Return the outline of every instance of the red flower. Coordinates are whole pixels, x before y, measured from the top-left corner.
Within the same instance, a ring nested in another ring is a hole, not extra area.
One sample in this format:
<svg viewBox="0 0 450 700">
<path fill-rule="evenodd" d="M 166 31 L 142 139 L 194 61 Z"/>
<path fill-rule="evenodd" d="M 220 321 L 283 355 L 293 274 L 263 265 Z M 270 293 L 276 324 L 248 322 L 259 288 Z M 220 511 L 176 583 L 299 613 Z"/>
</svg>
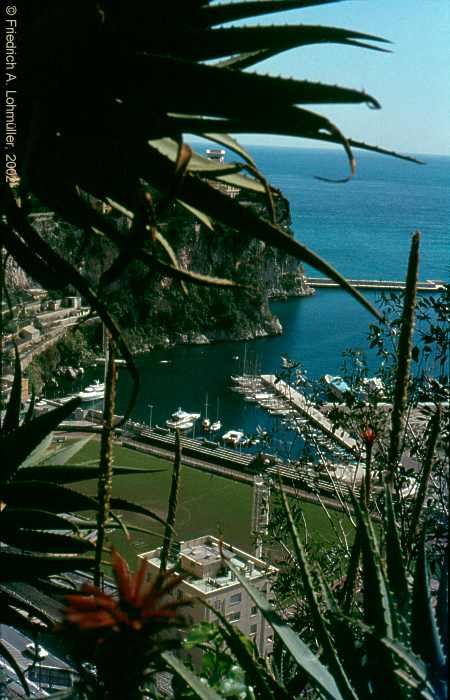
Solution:
<svg viewBox="0 0 450 700">
<path fill-rule="evenodd" d="M 376 434 L 374 428 L 371 426 L 367 426 L 363 432 L 362 431 L 361 436 L 366 446 L 372 446 L 376 438 Z"/>
<path fill-rule="evenodd" d="M 145 584 L 145 576 L 149 563 L 144 560 L 135 575 L 130 573 L 127 563 L 117 551 L 113 550 L 112 555 L 113 568 L 119 595 L 118 599 L 102 591 L 94 585 L 87 583 L 83 584 L 81 594 L 72 594 L 65 596 L 68 605 L 65 609 L 65 622 L 77 627 L 79 631 L 88 630 L 104 630 L 97 637 L 97 643 L 101 643 L 111 633 L 129 630 L 140 631 L 152 627 L 164 627 L 175 623 L 182 624 L 177 611 L 180 606 L 188 604 L 188 599 L 162 601 L 181 581 L 181 577 L 172 573 L 158 575 L 151 583 Z"/>
</svg>

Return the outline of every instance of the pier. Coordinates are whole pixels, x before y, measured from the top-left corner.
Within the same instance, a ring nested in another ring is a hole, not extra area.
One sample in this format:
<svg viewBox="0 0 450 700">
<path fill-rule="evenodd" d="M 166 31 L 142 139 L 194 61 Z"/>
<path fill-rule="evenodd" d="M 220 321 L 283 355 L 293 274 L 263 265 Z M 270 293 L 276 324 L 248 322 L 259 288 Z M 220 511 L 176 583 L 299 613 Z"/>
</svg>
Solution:
<svg viewBox="0 0 450 700">
<path fill-rule="evenodd" d="M 282 380 L 277 380 L 276 375 L 261 375 L 261 379 L 264 385 L 268 387 L 273 392 L 281 396 L 288 401 L 290 405 L 334 440 L 347 450 L 355 455 L 359 458 L 363 457 L 361 448 L 355 439 L 342 429 L 335 429 L 330 420 L 307 400 L 303 394 Z"/>
<path fill-rule="evenodd" d="M 405 281 L 383 280 L 346 279 L 353 287 L 361 289 L 369 289 L 386 290 L 401 291 L 405 289 Z M 417 291 L 422 292 L 429 292 L 434 293 L 442 291 L 445 287 L 445 282 L 438 280 L 417 281 Z M 325 277 L 308 277 L 307 280 L 308 285 L 314 288 L 338 288 L 340 285 L 333 280 Z"/>
</svg>

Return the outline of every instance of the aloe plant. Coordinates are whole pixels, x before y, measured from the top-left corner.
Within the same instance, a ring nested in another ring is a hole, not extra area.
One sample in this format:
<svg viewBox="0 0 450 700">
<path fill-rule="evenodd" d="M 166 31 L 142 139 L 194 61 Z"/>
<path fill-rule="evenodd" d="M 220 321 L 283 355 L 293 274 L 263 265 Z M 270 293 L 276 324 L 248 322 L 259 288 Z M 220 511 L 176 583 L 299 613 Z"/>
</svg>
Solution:
<svg viewBox="0 0 450 700">
<path fill-rule="evenodd" d="M 32 420 L 29 415 L 21 422 L 20 417 L 21 367 L 16 349 L 15 373 L 10 397 L 0 431 L 0 452 L 3 458 L 0 470 L 0 622 L 17 628 L 33 636 L 38 628 L 29 621 L 29 617 L 40 619 L 49 631 L 55 619 L 33 601 L 39 590 L 48 589 L 53 577 L 77 570 L 91 571 L 94 567 L 94 545 L 87 535 L 97 527 L 96 521 L 79 515 L 94 513 L 98 510 L 98 499 L 83 494 L 67 486 L 73 483 L 98 478 L 99 466 L 69 464 L 90 438 L 79 440 L 63 448 L 50 450 L 53 430 L 80 404 L 77 398 Z M 164 524 L 163 520 L 146 509 L 118 499 L 112 499 L 112 506 L 125 510 L 138 510 Z M 0 642 L 0 652 L 23 680 L 19 667 L 5 645 Z M 113 470 L 119 474 L 148 473 L 155 471 L 118 467 Z M 107 522 L 109 528 L 123 527 L 113 512 Z M 17 585 L 26 585 L 26 602 Z M 17 609 L 28 612 L 28 618 Z"/>
</svg>

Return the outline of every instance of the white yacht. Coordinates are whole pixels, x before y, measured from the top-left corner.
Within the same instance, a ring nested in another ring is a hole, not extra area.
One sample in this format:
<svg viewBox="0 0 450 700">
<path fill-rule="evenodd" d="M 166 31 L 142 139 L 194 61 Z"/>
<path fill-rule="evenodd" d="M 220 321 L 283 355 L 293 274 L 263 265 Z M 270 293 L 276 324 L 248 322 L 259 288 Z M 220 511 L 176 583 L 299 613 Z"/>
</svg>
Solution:
<svg viewBox="0 0 450 700">
<path fill-rule="evenodd" d="M 183 410 L 180 406 L 175 412 L 171 414 L 171 419 L 166 420 L 167 427 L 174 429 L 186 430 L 192 428 L 196 420 L 200 417 L 200 413 L 189 413 Z"/>
<path fill-rule="evenodd" d="M 105 384 L 100 382 L 99 380 L 95 380 L 95 382 L 84 389 L 77 396 L 83 401 L 96 401 L 100 400 L 104 398 L 105 388 Z"/>
<path fill-rule="evenodd" d="M 220 430 L 222 426 L 222 422 L 219 420 L 215 420 L 210 426 L 210 432 L 216 432 Z"/>
<path fill-rule="evenodd" d="M 241 431 L 234 430 L 230 430 L 223 434 L 222 437 L 223 442 L 236 446 L 242 442 L 245 434 Z"/>
</svg>

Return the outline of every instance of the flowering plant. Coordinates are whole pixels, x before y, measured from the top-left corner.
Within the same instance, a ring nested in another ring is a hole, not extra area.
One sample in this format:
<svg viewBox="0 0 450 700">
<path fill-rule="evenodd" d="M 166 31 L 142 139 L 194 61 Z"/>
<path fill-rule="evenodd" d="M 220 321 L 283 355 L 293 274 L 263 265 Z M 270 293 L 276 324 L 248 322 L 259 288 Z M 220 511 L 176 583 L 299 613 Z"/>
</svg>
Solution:
<svg viewBox="0 0 450 700">
<path fill-rule="evenodd" d="M 112 562 L 118 597 L 113 596 L 88 583 L 84 583 L 80 593 L 67 595 L 62 628 L 75 658 L 80 662 L 95 663 L 97 670 L 97 698 L 141 698 L 146 679 L 161 665 L 160 655 L 163 650 L 177 648 L 181 641 L 180 628 L 186 625 L 186 618 L 180 612 L 180 608 L 189 604 L 189 600 L 182 597 L 176 600 L 171 595 L 181 581 L 181 577 L 173 572 L 159 573 L 152 581 L 147 581 L 148 562 L 144 560 L 136 573 L 131 573 L 125 560 L 116 550 L 112 551 Z"/>
</svg>

